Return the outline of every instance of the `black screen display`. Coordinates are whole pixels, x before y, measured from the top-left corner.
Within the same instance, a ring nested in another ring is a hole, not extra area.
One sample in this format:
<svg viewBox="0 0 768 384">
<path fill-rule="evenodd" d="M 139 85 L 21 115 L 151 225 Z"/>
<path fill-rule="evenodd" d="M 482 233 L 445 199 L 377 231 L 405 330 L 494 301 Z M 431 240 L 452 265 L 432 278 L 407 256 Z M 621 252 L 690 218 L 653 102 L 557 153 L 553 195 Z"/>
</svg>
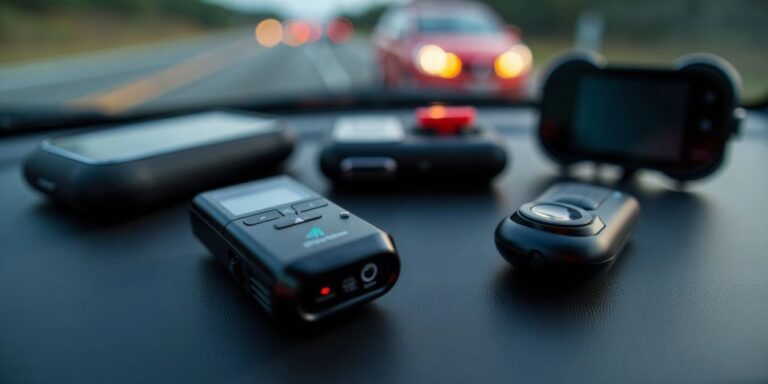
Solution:
<svg viewBox="0 0 768 384">
<path fill-rule="evenodd" d="M 583 76 L 580 80 L 576 97 L 576 109 L 574 113 L 572 141 L 574 147 L 578 152 L 652 161 L 678 161 L 681 157 L 683 139 L 686 123 L 690 85 L 685 80 L 649 78 L 628 78 L 620 76 L 602 75 L 595 74 Z"/>
<path fill-rule="evenodd" d="M 129 124 L 119 127 L 49 139 L 49 150 L 90 163 L 129 161 L 150 156 L 177 151 L 274 131 L 276 127 L 273 120 L 223 111 L 212 111 Z"/>
<path fill-rule="evenodd" d="M 233 215 L 238 216 L 250 212 L 262 210 L 280 205 L 296 202 L 308 197 L 309 195 L 288 186 L 275 186 L 275 187 L 237 196 L 229 197 L 219 202 Z"/>
</svg>

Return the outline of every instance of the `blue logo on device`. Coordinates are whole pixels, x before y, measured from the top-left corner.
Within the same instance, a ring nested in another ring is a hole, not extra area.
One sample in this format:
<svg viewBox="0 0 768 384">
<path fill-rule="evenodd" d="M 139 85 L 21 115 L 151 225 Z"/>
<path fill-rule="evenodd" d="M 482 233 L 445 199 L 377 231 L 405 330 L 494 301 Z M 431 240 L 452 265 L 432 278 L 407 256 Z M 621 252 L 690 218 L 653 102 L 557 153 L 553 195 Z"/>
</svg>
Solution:
<svg viewBox="0 0 768 384">
<path fill-rule="evenodd" d="M 325 233 L 319 227 L 315 226 L 310 229 L 306 236 L 306 239 L 317 239 L 325 236 Z"/>
</svg>

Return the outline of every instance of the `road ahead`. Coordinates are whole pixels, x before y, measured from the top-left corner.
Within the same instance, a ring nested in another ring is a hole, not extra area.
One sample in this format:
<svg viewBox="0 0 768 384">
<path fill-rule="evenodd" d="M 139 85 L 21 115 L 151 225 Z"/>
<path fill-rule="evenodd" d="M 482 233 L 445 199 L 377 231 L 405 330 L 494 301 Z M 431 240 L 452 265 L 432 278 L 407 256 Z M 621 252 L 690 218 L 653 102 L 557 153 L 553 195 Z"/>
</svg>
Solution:
<svg viewBox="0 0 768 384">
<path fill-rule="evenodd" d="M 184 41 L 113 50 L 72 57 L 0 68 L 0 106 L 19 107 L 84 107 L 97 108 L 110 112 L 122 112 L 138 108 L 168 107 L 183 104 L 245 100 L 253 98 L 341 92 L 373 86 L 376 76 L 376 68 L 370 47 L 364 39 L 356 38 L 344 44 L 338 45 L 325 41 L 316 42 L 297 47 L 280 46 L 269 48 L 259 46 L 250 29 L 208 36 Z"/>
</svg>

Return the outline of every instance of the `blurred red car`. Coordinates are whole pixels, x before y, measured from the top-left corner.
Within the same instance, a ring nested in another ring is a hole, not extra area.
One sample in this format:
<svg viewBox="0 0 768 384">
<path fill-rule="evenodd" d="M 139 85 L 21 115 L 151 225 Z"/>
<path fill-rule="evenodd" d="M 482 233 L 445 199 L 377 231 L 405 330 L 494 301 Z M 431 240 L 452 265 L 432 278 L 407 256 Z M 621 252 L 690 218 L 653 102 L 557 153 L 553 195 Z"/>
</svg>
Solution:
<svg viewBox="0 0 768 384">
<path fill-rule="evenodd" d="M 483 3 L 460 1 L 419 1 L 412 4 L 390 8 L 382 16 L 374 32 L 373 40 L 384 82 L 387 86 L 411 88 L 449 88 L 462 91 L 493 92 L 513 96 L 521 96 L 532 65 L 531 52 L 521 39 L 521 34 L 518 28 L 504 24 L 494 11 Z"/>
</svg>

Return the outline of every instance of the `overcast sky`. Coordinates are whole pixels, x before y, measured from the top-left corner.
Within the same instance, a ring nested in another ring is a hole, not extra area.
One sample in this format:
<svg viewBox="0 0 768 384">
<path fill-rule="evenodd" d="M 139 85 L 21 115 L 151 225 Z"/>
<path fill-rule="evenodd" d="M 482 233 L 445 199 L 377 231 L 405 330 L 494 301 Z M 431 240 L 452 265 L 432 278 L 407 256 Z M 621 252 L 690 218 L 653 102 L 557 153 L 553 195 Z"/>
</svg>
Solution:
<svg viewBox="0 0 768 384">
<path fill-rule="evenodd" d="M 403 2 L 408 0 L 207 0 L 209 1 L 243 10 L 274 10 L 289 17 L 303 17 L 319 19 L 324 19 L 335 15 L 341 12 L 359 12 L 375 4 L 399 2 Z"/>
</svg>

